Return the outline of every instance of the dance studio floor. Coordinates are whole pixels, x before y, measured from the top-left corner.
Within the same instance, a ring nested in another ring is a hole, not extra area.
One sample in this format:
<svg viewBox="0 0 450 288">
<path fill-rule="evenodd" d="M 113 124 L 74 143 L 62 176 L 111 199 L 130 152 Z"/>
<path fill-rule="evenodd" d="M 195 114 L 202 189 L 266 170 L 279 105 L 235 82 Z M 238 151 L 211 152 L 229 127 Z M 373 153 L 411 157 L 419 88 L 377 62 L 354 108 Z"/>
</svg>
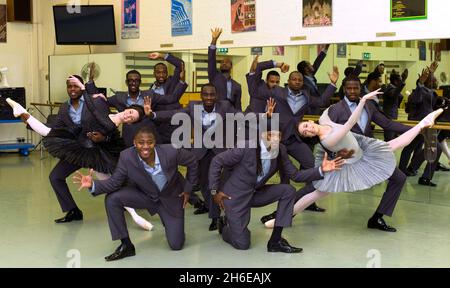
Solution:
<svg viewBox="0 0 450 288">
<path fill-rule="evenodd" d="M 364 267 L 370 266 L 393 267 L 450 267 L 450 172 L 437 172 L 433 181 L 439 185 L 436 189 L 417 185 L 417 177 L 409 178 L 392 219 L 386 218 L 388 223 L 400 230 L 393 234 L 366 229 L 367 219 L 371 216 L 379 201 L 379 196 L 384 190 L 385 184 L 377 186 L 374 190 L 357 193 L 341 193 L 322 200 L 319 205 L 328 209 L 325 214 L 306 212 L 296 217 L 292 227 L 282 233 L 293 245 L 304 248 L 303 253 L 291 255 L 278 253 L 270 254 L 266 252 L 266 245 L 271 233 L 258 221 L 261 216 L 273 211 L 275 205 L 253 210 L 249 227 L 252 232 L 252 248 L 244 252 L 236 250 L 221 240 L 218 233 L 208 231 L 209 221 L 205 215 L 193 215 L 193 207 L 186 209 L 186 228 L 187 240 L 183 251 L 173 252 L 168 247 L 161 222 L 157 216 L 149 218 L 156 228 L 151 232 L 143 231 L 128 219 L 131 238 L 136 247 L 137 256 L 110 263 L 104 262 L 104 256 L 111 254 L 120 243 L 111 241 L 102 197 L 92 198 L 87 191 L 78 192 L 74 185 L 70 185 L 75 198 L 85 217 L 85 221 L 66 224 L 55 224 L 53 220 L 63 216 L 48 180 L 49 172 L 58 161 L 50 157 L 40 160 L 40 153 L 34 153 L 29 157 L 21 157 L 16 154 L 1 153 L 0 158 L 0 231 L 0 267 L 56 267 L 63 268 L 68 266 L 95 267 L 231 267 Z M 142 215 L 149 216 L 145 210 Z"/>
</svg>

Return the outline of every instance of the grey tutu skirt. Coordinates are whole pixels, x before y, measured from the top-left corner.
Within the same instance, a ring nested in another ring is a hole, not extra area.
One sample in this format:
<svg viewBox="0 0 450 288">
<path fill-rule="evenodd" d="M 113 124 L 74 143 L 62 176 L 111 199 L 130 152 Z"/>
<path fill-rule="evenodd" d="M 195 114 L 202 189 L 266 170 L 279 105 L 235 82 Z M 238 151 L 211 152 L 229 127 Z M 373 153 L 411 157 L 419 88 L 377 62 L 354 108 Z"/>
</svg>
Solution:
<svg viewBox="0 0 450 288">
<path fill-rule="evenodd" d="M 370 138 L 357 134 L 353 133 L 362 151 L 362 155 L 359 160 L 351 164 L 344 164 L 341 170 L 337 170 L 330 172 L 324 174 L 324 179 L 312 182 L 317 191 L 333 193 L 342 192 L 353 192 L 368 189 L 376 185 L 385 181 L 391 177 L 396 167 L 396 160 L 394 155 L 390 148 L 388 143 L 376 139 Z M 324 159 L 325 150 L 318 144 L 315 160 L 315 166 L 319 167 Z"/>
</svg>

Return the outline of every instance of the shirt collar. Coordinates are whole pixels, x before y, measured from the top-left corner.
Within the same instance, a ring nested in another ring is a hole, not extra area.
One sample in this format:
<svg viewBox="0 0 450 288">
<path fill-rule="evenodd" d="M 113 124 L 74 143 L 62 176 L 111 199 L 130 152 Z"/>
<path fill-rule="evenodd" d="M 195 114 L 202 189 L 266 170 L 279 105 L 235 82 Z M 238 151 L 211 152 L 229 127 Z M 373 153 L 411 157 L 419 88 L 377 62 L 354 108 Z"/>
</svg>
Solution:
<svg viewBox="0 0 450 288">
<path fill-rule="evenodd" d="M 288 89 L 288 94 L 291 96 L 297 97 L 303 94 L 301 90 L 296 94 L 289 88 Z"/>
<path fill-rule="evenodd" d="M 138 99 L 141 97 L 141 91 L 139 91 L 139 93 L 137 97 L 135 98 Z M 131 97 L 129 93 L 128 92 L 127 98 L 131 99 Z"/>
<path fill-rule="evenodd" d="M 350 101 L 347 97 L 346 95 L 344 98 L 344 99 L 349 107 L 351 107 L 357 105 L 357 103 L 355 102 Z"/>
<path fill-rule="evenodd" d="M 206 111 L 203 105 L 201 106 L 202 108 L 202 114 L 203 112 L 207 114 L 214 113 L 215 113 L 216 109 L 215 105 L 213 109 L 211 113 L 210 111 L 210 113 Z"/>
<path fill-rule="evenodd" d="M 140 156 L 138 153 L 138 156 L 139 160 L 145 165 L 143 166 L 147 166 L 151 168 L 156 168 L 159 164 L 160 166 L 160 162 L 156 149 L 154 149 L 155 155 L 155 167 L 152 167 L 145 162 Z"/>
<path fill-rule="evenodd" d="M 84 96 L 81 96 L 79 99 L 80 104 L 83 104 L 85 100 L 84 101 Z M 71 107 L 72 106 L 72 102 L 69 98 L 68 103 Z"/>
<path fill-rule="evenodd" d="M 272 153 L 267 149 L 266 145 L 262 139 L 260 140 L 261 152 L 261 159 L 263 160 L 272 159 L 273 157 L 272 158 Z"/>
</svg>

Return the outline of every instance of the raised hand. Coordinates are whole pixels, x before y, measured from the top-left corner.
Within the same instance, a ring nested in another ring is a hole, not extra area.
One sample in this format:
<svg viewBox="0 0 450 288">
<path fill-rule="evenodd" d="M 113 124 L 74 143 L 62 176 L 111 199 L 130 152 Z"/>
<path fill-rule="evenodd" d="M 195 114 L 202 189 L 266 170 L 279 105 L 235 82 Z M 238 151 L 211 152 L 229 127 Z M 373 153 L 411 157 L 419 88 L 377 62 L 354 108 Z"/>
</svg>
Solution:
<svg viewBox="0 0 450 288">
<path fill-rule="evenodd" d="M 145 96 L 144 99 L 144 111 L 146 116 L 149 116 L 152 112 L 152 100 L 150 96 Z"/>
<path fill-rule="evenodd" d="M 328 73 L 329 78 L 332 83 L 335 84 L 336 84 L 339 78 L 339 70 L 337 66 L 333 66 L 333 71 L 330 73 Z"/>
<path fill-rule="evenodd" d="M 224 200 L 231 200 L 231 197 L 225 194 L 224 192 L 220 191 L 216 195 L 215 194 L 213 199 L 216 204 L 223 210 L 225 211 Z"/>
<path fill-rule="evenodd" d="M 83 85 L 80 81 L 80 80 L 72 75 L 70 75 L 67 80 L 71 83 L 77 86 L 82 90 L 84 91 L 85 89 L 84 83 Z"/>
<path fill-rule="evenodd" d="M 280 68 L 280 69 L 282 73 L 287 73 L 289 71 L 290 67 L 288 64 L 285 63 L 284 62 Z"/>
<path fill-rule="evenodd" d="M 185 82 L 186 77 L 185 68 L 185 63 L 183 60 L 181 63 L 180 79 L 180 80 L 184 82 Z"/>
<path fill-rule="evenodd" d="M 187 192 L 184 192 L 180 194 L 179 195 L 180 198 L 183 197 L 183 209 L 185 209 L 188 203 L 190 196 L 191 195 Z"/>
<path fill-rule="evenodd" d="M 212 45 L 216 45 L 217 44 L 217 40 L 218 40 L 222 32 L 222 29 L 220 28 L 214 28 L 216 29 L 211 29 L 212 39 L 211 45 L 212 43 Z"/>
<path fill-rule="evenodd" d="M 424 68 L 421 75 L 419 75 L 419 82 L 423 85 L 426 81 L 430 75 L 430 71 L 429 68 Z"/>
<path fill-rule="evenodd" d="M 337 158 L 332 160 L 328 160 L 328 155 L 329 154 L 325 153 L 323 161 L 321 166 L 322 172 L 330 172 L 336 170 L 340 170 L 345 163 L 345 160 L 340 157 Z"/>
<path fill-rule="evenodd" d="M 269 98 L 269 100 L 267 100 L 267 109 L 266 114 L 268 118 L 271 118 L 276 106 L 276 103 L 274 99 L 273 98 Z"/>
<path fill-rule="evenodd" d="M 409 75 L 409 73 L 408 69 L 405 69 L 401 75 L 402 82 L 405 82 L 407 79 Z"/>
<path fill-rule="evenodd" d="M 430 65 L 429 69 L 431 74 L 435 73 L 435 72 L 437 69 L 439 65 L 440 64 L 436 61 L 435 61 Z"/>
<path fill-rule="evenodd" d="M 95 62 L 91 62 L 89 66 L 89 82 L 93 82 L 94 81 L 95 73 L 95 69 L 96 65 Z"/>
<path fill-rule="evenodd" d="M 259 54 L 258 56 L 257 54 L 253 61 L 250 69 L 250 73 L 255 73 L 258 63 Z"/>
<path fill-rule="evenodd" d="M 107 99 L 105 95 L 101 93 L 97 93 L 99 94 L 95 94 L 92 96 L 95 100 L 95 98 L 100 98 L 104 100 L 105 101 L 107 101 Z"/>
<path fill-rule="evenodd" d="M 148 53 L 148 58 L 152 60 L 163 59 L 164 59 L 164 56 L 166 56 L 158 52 L 154 52 L 149 54 Z"/>
<path fill-rule="evenodd" d="M 384 93 L 379 91 L 382 89 L 380 88 L 376 90 L 367 94 L 363 97 L 362 98 L 363 101 L 372 100 L 376 99 L 379 96 L 377 95 L 381 95 Z"/>
<path fill-rule="evenodd" d="M 92 188 L 93 182 L 93 174 L 94 170 L 92 169 L 91 168 L 88 175 L 83 175 L 80 171 L 76 171 L 76 173 L 73 177 L 73 183 L 76 184 L 80 184 L 78 191 L 80 191 L 84 188 L 88 188 L 88 189 Z"/>
</svg>

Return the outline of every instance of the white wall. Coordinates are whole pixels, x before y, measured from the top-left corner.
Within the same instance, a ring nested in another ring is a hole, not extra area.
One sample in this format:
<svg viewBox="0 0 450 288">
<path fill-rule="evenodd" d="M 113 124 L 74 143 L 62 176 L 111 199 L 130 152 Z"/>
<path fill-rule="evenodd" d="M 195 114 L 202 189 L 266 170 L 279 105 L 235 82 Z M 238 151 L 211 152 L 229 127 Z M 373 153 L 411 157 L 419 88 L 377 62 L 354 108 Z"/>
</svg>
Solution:
<svg viewBox="0 0 450 288">
<path fill-rule="evenodd" d="M 450 10 L 450 0 L 428 0 L 428 19 L 402 22 L 390 22 L 390 0 L 333 0 L 333 26 L 324 28 L 303 28 L 301 23 L 302 1 L 296 0 L 258 0 L 256 9 L 257 19 L 257 32 L 231 33 L 230 0 L 196 0 L 193 4 L 193 36 L 171 37 L 170 12 L 170 0 L 141 0 L 141 20 L 140 39 L 130 40 L 119 40 L 118 46 L 100 46 L 94 47 L 94 52 L 131 51 L 137 51 L 160 50 L 160 44 L 167 43 L 174 43 L 173 49 L 200 49 L 206 47 L 210 42 L 210 27 L 223 27 L 224 32 L 220 40 L 233 40 L 234 44 L 227 47 L 239 47 L 285 45 L 315 44 L 320 43 L 343 43 L 394 40 L 450 38 L 450 29 L 442 29 L 447 26 L 447 15 Z M 90 0 L 90 4 L 115 4 L 117 33 L 120 39 L 120 0 Z M 376 32 L 396 32 L 396 37 L 376 38 Z M 51 5 L 47 5 L 44 20 L 52 25 Z M 57 47 L 54 53 L 74 53 L 72 47 Z M 290 41 L 291 36 L 307 36 L 306 41 Z M 50 4 L 61 4 L 69 1 L 44 1 Z M 52 36 L 52 26 L 48 28 L 48 36 Z M 79 1 L 84 5 L 88 1 Z M 76 53 L 80 53 L 78 48 Z"/>
</svg>

